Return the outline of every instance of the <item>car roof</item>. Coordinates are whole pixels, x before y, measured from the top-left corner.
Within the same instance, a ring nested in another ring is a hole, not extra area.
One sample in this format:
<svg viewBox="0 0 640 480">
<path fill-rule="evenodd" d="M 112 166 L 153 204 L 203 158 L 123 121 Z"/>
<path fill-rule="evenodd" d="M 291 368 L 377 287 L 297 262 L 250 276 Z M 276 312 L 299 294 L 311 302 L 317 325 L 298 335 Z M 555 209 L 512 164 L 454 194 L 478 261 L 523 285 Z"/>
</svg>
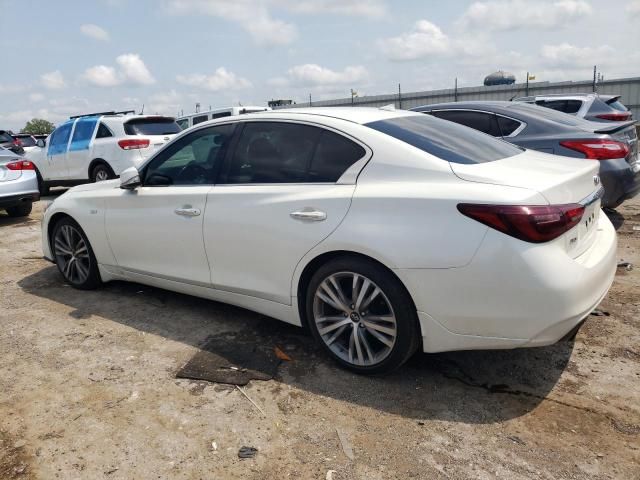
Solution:
<svg viewBox="0 0 640 480">
<path fill-rule="evenodd" d="M 364 124 L 398 117 L 420 115 L 415 112 L 405 110 L 368 107 L 311 107 L 309 108 L 301 108 L 281 109 L 245 114 L 242 117 L 243 119 L 260 118 L 260 119 L 268 117 L 274 118 L 289 119 L 308 117 L 323 117 L 343 120 L 359 124 Z"/>
</svg>

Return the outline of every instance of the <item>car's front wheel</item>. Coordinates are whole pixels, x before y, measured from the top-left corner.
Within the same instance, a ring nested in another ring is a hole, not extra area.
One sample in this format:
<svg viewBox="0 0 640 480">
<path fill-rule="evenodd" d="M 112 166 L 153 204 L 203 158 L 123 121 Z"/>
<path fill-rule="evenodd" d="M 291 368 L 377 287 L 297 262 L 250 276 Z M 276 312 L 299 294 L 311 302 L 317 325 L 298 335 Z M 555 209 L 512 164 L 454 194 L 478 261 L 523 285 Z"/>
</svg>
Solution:
<svg viewBox="0 0 640 480">
<path fill-rule="evenodd" d="M 311 331 L 333 358 L 344 367 L 359 373 L 387 373 L 401 366 L 415 351 L 421 339 L 416 310 L 406 289 L 394 275 L 381 266 L 367 260 L 356 258 L 344 258 L 330 261 L 319 269 L 312 277 L 307 290 L 306 303 L 307 318 Z"/>
<path fill-rule="evenodd" d="M 52 249 L 57 267 L 67 282 L 77 289 L 96 289 L 101 283 L 99 274 L 98 265 L 90 244 L 85 234 L 77 223 L 69 217 L 65 217 L 57 222 L 53 229 L 52 236 Z"/>
</svg>

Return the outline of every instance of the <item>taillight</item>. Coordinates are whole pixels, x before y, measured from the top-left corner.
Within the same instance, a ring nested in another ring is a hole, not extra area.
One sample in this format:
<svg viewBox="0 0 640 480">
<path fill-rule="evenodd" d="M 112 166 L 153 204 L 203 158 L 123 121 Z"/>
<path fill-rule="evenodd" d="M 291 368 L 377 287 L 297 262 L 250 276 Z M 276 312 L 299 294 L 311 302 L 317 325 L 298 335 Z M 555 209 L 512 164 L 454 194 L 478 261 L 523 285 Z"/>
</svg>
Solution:
<svg viewBox="0 0 640 480">
<path fill-rule="evenodd" d="M 541 243 L 551 241 L 571 229 L 579 223 L 584 213 L 585 207 L 579 204 L 574 204 L 543 206 L 502 205 L 470 204 L 460 204 L 456 207 L 463 214 L 501 232 L 524 241 L 534 243 Z"/>
<path fill-rule="evenodd" d="M 150 139 L 124 139 L 118 141 L 118 145 L 124 150 L 142 149 L 149 147 L 150 143 Z"/>
<path fill-rule="evenodd" d="M 28 170 L 35 170 L 35 166 L 31 161 L 23 160 L 19 160 L 21 161 L 16 161 L 10 162 L 6 164 L 7 169 L 15 171 Z"/>
<path fill-rule="evenodd" d="M 592 140 L 561 141 L 560 144 L 566 148 L 583 153 L 587 159 L 603 160 L 625 158 L 629 153 L 629 146 L 625 143 L 611 140 L 601 139 L 594 139 Z"/>
<path fill-rule="evenodd" d="M 613 121 L 625 121 L 630 119 L 632 114 L 630 113 L 632 112 L 621 112 L 619 113 L 614 113 L 600 114 L 595 116 L 598 118 Z"/>
</svg>

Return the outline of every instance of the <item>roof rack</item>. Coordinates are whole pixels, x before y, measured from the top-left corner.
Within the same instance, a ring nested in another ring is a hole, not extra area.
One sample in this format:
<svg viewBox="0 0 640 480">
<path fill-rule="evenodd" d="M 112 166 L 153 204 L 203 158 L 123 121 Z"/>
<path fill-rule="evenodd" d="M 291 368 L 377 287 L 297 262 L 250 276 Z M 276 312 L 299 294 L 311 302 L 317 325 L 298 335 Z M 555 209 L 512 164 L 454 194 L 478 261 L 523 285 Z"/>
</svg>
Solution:
<svg viewBox="0 0 640 480">
<path fill-rule="evenodd" d="M 135 110 L 126 110 L 124 111 L 114 111 L 98 112 L 94 113 L 71 116 L 70 115 L 69 119 L 73 119 L 85 117 L 99 116 L 112 115 L 119 115 L 136 114 Z"/>
</svg>

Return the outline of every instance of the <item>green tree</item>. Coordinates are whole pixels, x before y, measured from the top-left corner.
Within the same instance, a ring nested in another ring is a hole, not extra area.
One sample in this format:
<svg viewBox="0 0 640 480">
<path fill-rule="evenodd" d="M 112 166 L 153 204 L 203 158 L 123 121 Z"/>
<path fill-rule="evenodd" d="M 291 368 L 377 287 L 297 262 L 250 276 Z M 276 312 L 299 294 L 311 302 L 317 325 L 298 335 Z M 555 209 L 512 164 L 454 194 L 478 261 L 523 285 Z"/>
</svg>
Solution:
<svg viewBox="0 0 640 480">
<path fill-rule="evenodd" d="M 54 124 L 46 120 L 42 119 L 34 118 L 26 123 L 25 127 L 21 129 L 21 133 L 36 134 L 50 134 L 55 128 Z"/>
</svg>

